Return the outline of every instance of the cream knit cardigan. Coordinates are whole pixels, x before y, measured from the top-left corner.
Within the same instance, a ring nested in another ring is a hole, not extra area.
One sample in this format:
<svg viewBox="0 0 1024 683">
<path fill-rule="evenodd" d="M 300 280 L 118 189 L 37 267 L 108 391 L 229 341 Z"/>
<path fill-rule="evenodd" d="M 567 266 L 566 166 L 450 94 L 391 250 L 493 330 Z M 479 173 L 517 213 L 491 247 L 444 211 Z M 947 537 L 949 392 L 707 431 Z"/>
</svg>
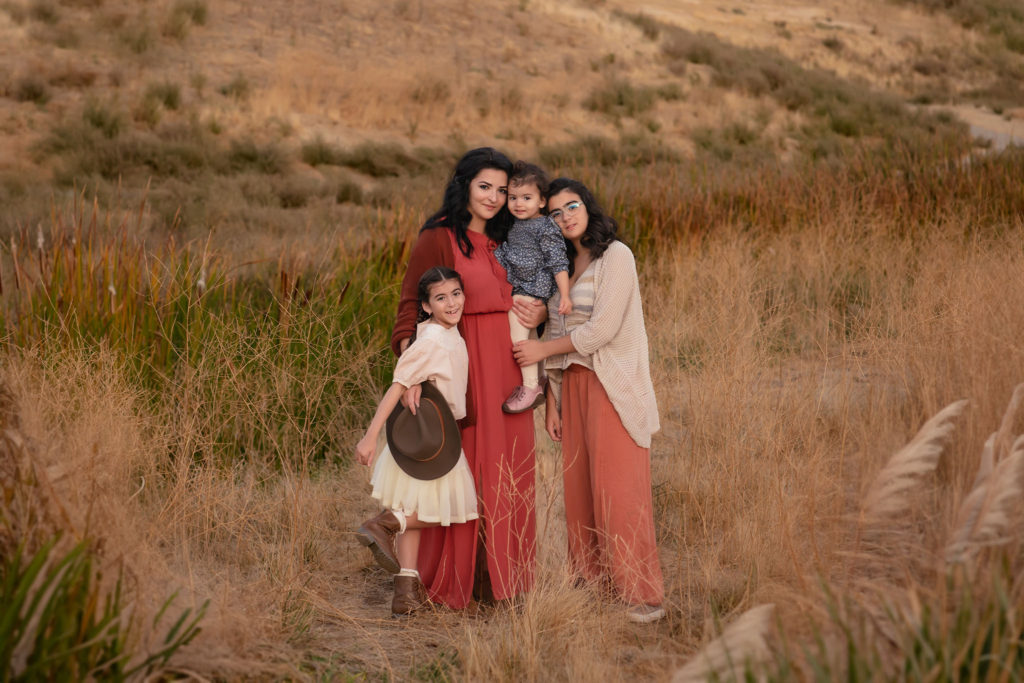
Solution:
<svg viewBox="0 0 1024 683">
<path fill-rule="evenodd" d="M 648 344 L 641 302 L 639 284 L 634 257 L 630 249 L 620 241 L 613 241 L 594 265 L 594 305 L 590 319 L 570 332 L 570 338 L 578 353 L 591 356 L 594 370 L 629 435 L 641 447 L 650 448 L 652 434 L 661 428 L 650 371 Z"/>
</svg>

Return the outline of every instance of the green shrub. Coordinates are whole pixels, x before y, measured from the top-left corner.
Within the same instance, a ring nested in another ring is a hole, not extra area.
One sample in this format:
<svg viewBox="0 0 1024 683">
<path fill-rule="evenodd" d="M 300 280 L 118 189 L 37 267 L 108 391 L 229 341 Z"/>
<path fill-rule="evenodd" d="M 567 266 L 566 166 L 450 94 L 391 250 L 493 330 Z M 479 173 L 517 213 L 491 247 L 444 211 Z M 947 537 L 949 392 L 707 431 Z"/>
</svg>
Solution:
<svg viewBox="0 0 1024 683">
<path fill-rule="evenodd" d="M 702 127 L 694 130 L 692 134 L 692 138 L 698 150 L 710 154 L 713 158 L 723 161 L 732 161 L 736 152 L 736 143 L 731 139 L 726 131 L 709 127 Z"/>
<path fill-rule="evenodd" d="M 411 99 L 418 104 L 437 104 L 445 102 L 449 100 L 451 96 L 451 88 L 447 82 L 438 78 L 428 78 L 418 83 L 413 89 L 411 93 Z"/>
<path fill-rule="evenodd" d="M 298 177 L 286 177 L 276 182 L 274 188 L 279 204 L 282 208 L 289 209 L 300 208 L 306 206 L 312 198 L 320 196 L 324 189 L 322 184 L 313 179 Z"/>
<path fill-rule="evenodd" d="M 362 188 L 356 183 L 349 181 L 344 181 L 339 183 L 335 193 L 335 199 L 337 203 L 345 203 L 362 204 L 364 200 Z"/>
<path fill-rule="evenodd" d="M 49 101 L 51 95 L 49 89 L 44 81 L 36 76 L 25 76 L 17 81 L 14 86 L 13 91 L 14 99 L 24 102 L 29 101 L 37 104 L 42 105 Z"/>
<path fill-rule="evenodd" d="M 686 31 L 674 31 L 670 39 L 662 47 L 663 52 L 670 60 L 683 60 L 690 63 L 714 66 L 720 62 L 723 51 L 722 43 L 713 34 L 701 33 L 696 34 Z"/>
<path fill-rule="evenodd" d="M 232 171 L 237 172 L 249 170 L 254 170 L 264 174 L 271 174 L 280 173 L 285 167 L 285 155 L 278 145 L 271 143 L 262 144 L 251 140 L 232 140 L 227 155 L 228 164 Z"/>
<path fill-rule="evenodd" d="M 425 165 L 421 159 L 409 153 L 400 145 L 393 143 L 387 143 L 365 142 L 342 154 L 339 161 L 343 165 L 376 178 L 393 177 L 421 171 Z"/>
<path fill-rule="evenodd" d="M 49 78 L 49 84 L 57 87 L 80 88 L 85 88 L 93 85 L 97 77 L 97 72 L 87 69 L 82 69 L 72 64 L 68 64 L 65 68 L 52 74 Z"/>
<path fill-rule="evenodd" d="M 228 96 L 240 101 L 247 99 L 250 95 L 251 85 L 248 79 L 241 73 L 237 73 L 227 84 L 223 85 L 220 89 L 221 94 Z"/>
<path fill-rule="evenodd" d="M 615 116 L 623 116 L 633 117 L 650 109 L 655 103 L 657 99 L 657 89 L 649 87 L 635 87 L 629 81 L 622 79 L 614 79 L 594 90 L 583 102 L 583 106 L 589 110 Z"/>
<path fill-rule="evenodd" d="M 205 0 L 177 0 L 173 6 L 164 23 L 163 34 L 176 40 L 181 41 L 187 37 L 190 25 L 202 26 L 206 24 L 208 11 Z"/>
<path fill-rule="evenodd" d="M 651 136 L 624 136 L 617 141 L 610 138 L 599 136 L 587 136 L 578 138 L 570 142 L 543 146 L 538 151 L 538 156 L 544 167 L 568 170 L 591 165 L 603 167 L 628 166 L 645 166 L 658 162 L 669 162 L 678 161 L 678 154 Z"/>
<path fill-rule="evenodd" d="M 342 165 L 344 156 L 341 150 L 337 147 L 327 142 L 319 135 L 311 141 L 304 143 L 300 149 L 300 158 L 306 163 L 312 166 L 327 165 Z"/>
<path fill-rule="evenodd" d="M 187 37 L 190 24 L 189 19 L 186 15 L 174 12 L 171 12 L 165 19 L 161 28 L 161 35 L 179 42 L 183 42 Z"/>
<path fill-rule="evenodd" d="M 109 594 L 102 588 L 88 540 L 83 540 L 62 555 L 57 549 L 58 535 L 44 543 L 31 558 L 23 558 L 23 547 L 0 563 L 0 680 L 70 680 L 103 679 L 122 681 L 165 665 L 176 651 L 191 641 L 200 631 L 199 624 L 205 613 L 207 603 L 194 613 L 187 608 L 167 631 L 160 649 L 139 661 L 133 661 L 131 634 L 142 626 L 126 611 L 120 577 Z M 157 626 L 173 600 L 173 596 L 166 601 L 154 620 L 153 627 Z"/>
<path fill-rule="evenodd" d="M 144 54 L 153 46 L 154 42 L 153 30 L 143 16 L 135 21 L 122 27 L 118 35 L 121 43 L 132 53 L 138 55 Z"/>
<path fill-rule="evenodd" d="M 631 13 L 616 9 L 612 12 L 617 16 L 622 18 L 632 23 L 640 29 L 645 37 L 653 41 L 658 39 L 660 32 L 660 25 L 658 21 L 643 13 Z"/>
<path fill-rule="evenodd" d="M 59 12 L 55 3 L 50 0 L 36 0 L 30 5 L 29 14 L 32 19 L 39 21 L 43 23 L 53 25 L 57 23 L 59 19 Z"/>
<path fill-rule="evenodd" d="M 843 42 L 838 38 L 834 36 L 829 36 L 822 41 L 822 44 L 828 49 L 834 52 L 840 52 L 843 50 L 844 46 Z"/>
<path fill-rule="evenodd" d="M 208 19 L 208 10 L 206 0 L 177 0 L 174 5 L 173 10 L 174 13 L 186 16 L 194 24 L 200 26 L 205 25 Z"/>
<path fill-rule="evenodd" d="M 151 128 L 155 127 L 159 122 L 161 118 L 161 108 L 160 104 L 155 98 L 149 97 L 144 97 L 139 103 L 133 111 L 133 119 L 138 122 L 146 125 Z"/>
<path fill-rule="evenodd" d="M 82 117 L 85 122 L 103 134 L 106 138 L 111 139 L 117 137 L 123 128 L 124 122 L 122 114 L 110 104 L 104 103 L 94 98 L 89 98 L 83 110 Z"/>
<path fill-rule="evenodd" d="M 665 101 L 680 101 L 685 99 L 685 94 L 678 83 L 668 83 L 657 87 L 655 91 L 658 98 Z"/>
<path fill-rule="evenodd" d="M 168 81 L 156 83 L 152 83 L 146 88 L 145 98 L 159 102 L 164 107 L 169 110 L 178 110 L 181 104 L 181 89 L 179 84 Z"/>
</svg>

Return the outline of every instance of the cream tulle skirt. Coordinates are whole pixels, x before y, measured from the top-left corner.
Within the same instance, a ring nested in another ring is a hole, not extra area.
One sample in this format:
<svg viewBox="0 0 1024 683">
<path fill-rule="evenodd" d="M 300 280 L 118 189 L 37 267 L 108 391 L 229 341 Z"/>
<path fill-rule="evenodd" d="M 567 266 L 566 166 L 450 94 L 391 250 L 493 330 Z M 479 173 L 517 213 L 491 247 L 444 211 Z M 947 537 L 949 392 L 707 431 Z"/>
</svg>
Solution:
<svg viewBox="0 0 1024 683">
<path fill-rule="evenodd" d="M 401 510 L 407 514 L 415 513 L 420 521 L 439 523 L 443 526 L 478 519 L 476 487 L 464 453 L 460 457 L 454 468 L 440 478 L 432 480 L 420 480 L 407 475 L 397 464 L 386 445 L 376 460 L 371 478 L 372 496 L 379 501 L 384 508 Z"/>
</svg>

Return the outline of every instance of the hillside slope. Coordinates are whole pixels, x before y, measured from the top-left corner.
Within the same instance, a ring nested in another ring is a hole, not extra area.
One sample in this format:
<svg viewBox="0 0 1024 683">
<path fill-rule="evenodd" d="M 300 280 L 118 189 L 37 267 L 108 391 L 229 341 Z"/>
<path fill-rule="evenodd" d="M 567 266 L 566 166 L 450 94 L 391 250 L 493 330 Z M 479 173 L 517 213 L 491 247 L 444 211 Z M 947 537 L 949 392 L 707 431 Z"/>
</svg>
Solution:
<svg viewBox="0 0 1024 683">
<path fill-rule="evenodd" d="M 898 101 L 955 102 L 998 82 L 996 62 L 1021 70 L 1021 54 L 992 46 L 992 37 L 916 5 L 870 0 L 855 2 L 736 1 L 727 5 L 663 0 L 659 2 L 445 1 L 242 3 L 229 0 L 154 0 L 143 5 L 113 0 L 7 0 L 0 9 L 0 160 L 0 198 L 8 208 L 0 232 L 38 223 L 51 199 L 84 190 L 106 204 L 137 201 L 147 187 L 155 234 L 207 235 L 272 234 L 274 225 L 314 227 L 354 222 L 359 204 L 388 205 L 394 200 L 389 177 L 422 175 L 429 179 L 406 182 L 403 190 L 415 205 L 430 196 L 454 153 L 486 143 L 565 169 L 599 148 L 604 158 L 683 160 L 706 152 L 718 161 L 753 163 L 835 155 L 856 139 L 907 140 L 906 125 L 933 136 L 944 123 L 899 110 Z M 1021 110 L 998 106 L 1002 118 L 1012 120 Z"/>
</svg>

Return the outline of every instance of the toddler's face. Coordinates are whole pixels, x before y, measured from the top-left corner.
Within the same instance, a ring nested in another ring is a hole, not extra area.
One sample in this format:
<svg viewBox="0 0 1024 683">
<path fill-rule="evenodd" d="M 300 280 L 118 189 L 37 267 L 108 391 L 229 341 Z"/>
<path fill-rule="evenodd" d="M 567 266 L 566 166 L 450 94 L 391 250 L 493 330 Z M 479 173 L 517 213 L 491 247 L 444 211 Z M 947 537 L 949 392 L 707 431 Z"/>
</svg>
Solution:
<svg viewBox="0 0 1024 683">
<path fill-rule="evenodd" d="M 508 189 L 508 206 L 509 210 L 515 218 L 522 220 L 534 218 L 538 216 L 545 205 L 545 201 L 536 185 L 532 184 L 510 185 Z"/>
</svg>

